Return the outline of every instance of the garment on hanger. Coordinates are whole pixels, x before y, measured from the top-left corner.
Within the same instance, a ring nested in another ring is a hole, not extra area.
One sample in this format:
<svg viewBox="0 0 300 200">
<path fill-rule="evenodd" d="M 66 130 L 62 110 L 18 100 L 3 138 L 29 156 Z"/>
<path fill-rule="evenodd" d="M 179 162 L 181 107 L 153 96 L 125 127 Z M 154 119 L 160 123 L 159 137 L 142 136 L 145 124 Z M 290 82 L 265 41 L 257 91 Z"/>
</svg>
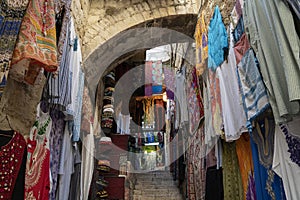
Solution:
<svg viewBox="0 0 300 200">
<path fill-rule="evenodd" d="M 26 142 L 21 134 L 17 132 L 13 131 L 2 131 L 1 129 L 0 134 L 1 132 L 0 139 L 1 139 L 0 146 L 0 161 L 1 165 L 0 172 L 2 178 L 0 180 L 0 199 L 6 200 L 7 199 L 17 200 L 18 199 L 24 199 L 24 178 L 25 167 L 23 158 L 27 156 L 23 154 L 26 152 Z M 20 194 L 16 195 L 17 192 L 23 192 Z M 18 177 L 21 175 L 23 177 Z M 22 166 L 23 163 L 23 168 Z"/>
<path fill-rule="evenodd" d="M 282 0 L 275 0 L 267 1 L 253 0 L 251 1 L 245 1 L 243 13 L 245 29 L 251 46 L 255 52 L 260 65 L 260 71 L 268 92 L 270 102 L 275 119 L 276 124 L 283 123 L 292 120 L 293 115 L 299 113 L 300 108 L 299 104 L 300 96 L 300 60 L 299 56 L 300 46 L 300 41 L 295 29 L 293 17 L 291 11 Z"/>
<path fill-rule="evenodd" d="M 284 188 L 287 200 L 300 199 L 300 190 L 298 186 L 300 182 L 300 170 L 299 166 L 300 162 L 299 151 L 300 137 L 296 136 L 300 134 L 300 126 L 299 121 L 300 117 L 295 118 L 298 119 L 285 124 L 283 124 L 275 127 L 275 144 L 274 151 L 273 164 L 272 168 L 275 172 L 277 174 L 282 178 Z"/>
<path fill-rule="evenodd" d="M 240 91 L 242 95 L 243 104 L 246 117 L 249 122 L 253 121 L 256 118 L 270 107 L 268 94 L 261 76 L 259 69 L 259 65 L 257 60 L 252 49 L 249 49 L 243 57 L 241 61 L 237 67 L 237 74 L 239 83 Z"/>
<path fill-rule="evenodd" d="M 238 159 L 242 182 L 244 194 L 244 199 L 246 199 L 247 195 L 251 195 L 251 189 L 255 187 L 255 183 L 251 182 L 253 178 L 253 173 L 254 169 L 253 164 L 252 155 L 250 143 L 250 137 L 249 133 L 243 133 L 240 138 L 236 141 L 236 151 Z"/>
<path fill-rule="evenodd" d="M 187 99 L 188 103 L 189 121 L 189 134 L 194 134 L 197 130 L 201 121 L 204 117 L 204 109 L 201 92 L 200 91 L 199 82 L 196 70 L 195 66 L 194 68 L 193 66 L 192 71 L 189 75 L 187 85 Z"/>
<path fill-rule="evenodd" d="M 40 109 L 40 105 L 38 105 L 38 115 L 37 119 L 30 132 L 30 136 L 27 139 L 27 145 L 28 153 L 26 166 L 25 189 L 25 199 L 35 198 L 36 199 L 49 199 L 50 187 L 50 151 L 49 147 L 50 133 L 52 126 L 52 120 L 49 114 L 44 112 Z"/>
<path fill-rule="evenodd" d="M 225 59 L 225 54 L 228 49 L 228 38 L 227 34 L 226 29 L 223 23 L 221 14 L 218 6 L 216 6 L 214 10 L 214 13 L 212 18 L 210 21 L 208 32 L 208 68 L 214 71 L 216 70 L 216 68 L 220 66 Z"/>
<path fill-rule="evenodd" d="M 206 11 L 202 11 L 200 16 L 198 19 L 195 32 L 196 50 L 196 66 L 197 74 L 198 76 L 202 75 L 207 66 L 206 65 L 206 61 L 208 57 L 208 44 L 207 27 L 205 23 L 204 17 L 205 13 L 204 12 Z"/>
<path fill-rule="evenodd" d="M 71 182 L 71 176 L 74 172 L 74 160 L 72 142 L 72 136 L 70 133 L 68 123 L 67 123 L 65 127 L 64 135 L 63 137 L 60 161 L 59 172 L 58 171 L 59 177 L 59 181 L 57 193 L 57 198 L 59 199 L 63 199 L 67 200 L 69 198 L 69 194 Z"/>
<path fill-rule="evenodd" d="M 237 76 L 236 69 L 236 63 L 235 56 L 233 48 L 233 37 L 230 33 L 230 42 L 229 53 L 227 62 L 225 62 L 218 68 L 216 72 L 219 79 L 220 92 L 221 98 L 223 123 L 224 125 L 225 140 L 230 141 L 238 139 L 242 133 L 246 131 L 246 118 L 239 89 Z M 232 24 L 230 25 L 229 33 L 233 29 Z"/>
<path fill-rule="evenodd" d="M 21 23 L 27 8 L 29 0 L 19 0 L 17 3 L 12 0 L 3 0 L 0 4 L 0 31 L 1 29 L 0 38 L 0 42 L 1 40 L 0 47 L 1 45 L 0 54 L 0 99 L 2 94 L 4 86 L 6 85 L 6 81 L 8 77 L 9 67 L 10 69 L 10 63 L 12 59 L 12 56 L 17 39 L 20 29 Z"/>
<path fill-rule="evenodd" d="M 151 96 L 152 94 L 152 61 L 146 61 L 145 64 L 145 93 L 144 91 L 145 95 L 146 96 Z"/>
<path fill-rule="evenodd" d="M 53 109 L 55 110 L 50 110 L 50 114 L 52 121 L 52 128 L 50 134 L 50 139 L 49 143 L 50 149 L 51 158 L 50 162 L 51 180 L 50 179 L 52 186 L 50 193 L 50 197 L 49 198 L 50 200 L 54 200 L 56 197 L 56 193 L 58 181 L 58 175 L 60 158 L 63 136 L 65 128 L 65 119 L 64 121 L 65 116 L 64 116 L 63 112 Z"/>
<path fill-rule="evenodd" d="M 20 82 L 25 82 L 32 85 L 35 83 L 38 74 L 40 73 L 41 69 L 51 72 L 56 71 L 58 66 L 57 57 L 56 33 L 55 24 L 55 19 L 54 0 L 44 0 L 40 1 L 36 0 L 31 0 L 26 11 L 26 13 L 22 22 L 16 45 L 14 51 L 12 60 L 12 64 L 10 72 L 10 77 Z"/>
<path fill-rule="evenodd" d="M 81 198 L 79 199 L 86 200 L 87 200 L 89 195 L 89 191 L 93 175 L 94 167 L 94 147 L 95 149 L 94 138 L 93 127 L 91 123 L 90 124 L 90 131 L 83 137 L 82 148 L 82 159 L 81 176 L 80 181 L 81 179 Z"/>
<path fill-rule="evenodd" d="M 261 119 L 256 122 L 250 139 L 254 169 L 255 187 L 256 189 L 257 199 L 271 200 L 272 199 L 286 199 L 285 193 L 283 187 L 282 180 L 272 169 L 273 156 L 274 148 L 274 142 L 275 122 L 273 118 L 265 118 Z"/>
<path fill-rule="evenodd" d="M 238 200 L 243 199 L 244 195 L 242 180 L 240 170 L 238 163 L 238 159 L 236 151 L 236 146 L 235 141 L 229 143 L 224 141 L 222 142 L 223 152 L 223 166 L 222 164 L 223 170 L 223 177 L 224 195 L 224 199 L 234 199 Z"/>
</svg>

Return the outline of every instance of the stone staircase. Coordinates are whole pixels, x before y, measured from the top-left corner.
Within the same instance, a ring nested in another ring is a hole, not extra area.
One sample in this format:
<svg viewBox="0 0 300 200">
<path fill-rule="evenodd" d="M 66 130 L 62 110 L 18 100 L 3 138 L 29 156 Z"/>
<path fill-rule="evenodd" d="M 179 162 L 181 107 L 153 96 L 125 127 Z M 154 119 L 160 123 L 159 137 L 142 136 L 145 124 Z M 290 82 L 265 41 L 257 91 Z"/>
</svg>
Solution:
<svg viewBox="0 0 300 200">
<path fill-rule="evenodd" d="M 151 172 L 140 174 L 135 174 L 136 179 L 135 186 L 133 192 L 133 196 L 132 200 L 183 200 L 182 195 L 179 190 L 179 189 L 176 184 L 173 180 L 172 176 L 169 171 L 154 171 L 156 172 Z"/>
</svg>

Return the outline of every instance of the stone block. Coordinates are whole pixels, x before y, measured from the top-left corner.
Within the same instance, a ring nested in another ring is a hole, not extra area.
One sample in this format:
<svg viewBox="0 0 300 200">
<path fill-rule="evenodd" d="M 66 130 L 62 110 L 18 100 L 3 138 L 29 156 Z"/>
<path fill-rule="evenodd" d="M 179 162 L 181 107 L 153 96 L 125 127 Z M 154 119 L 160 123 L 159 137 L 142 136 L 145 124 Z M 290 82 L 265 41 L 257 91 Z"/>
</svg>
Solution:
<svg viewBox="0 0 300 200">
<path fill-rule="evenodd" d="M 151 9 L 149 3 L 146 1 L 144 1 L 141 3 L 144 9 L 144 10 L 149 11 Z"/>
<path fill-rule="evenodd" d="M 170 15 L 176 15 L 176 11 L 174 6 L 171 6 L 167 8 L 169 16 Z"/>
</svg>

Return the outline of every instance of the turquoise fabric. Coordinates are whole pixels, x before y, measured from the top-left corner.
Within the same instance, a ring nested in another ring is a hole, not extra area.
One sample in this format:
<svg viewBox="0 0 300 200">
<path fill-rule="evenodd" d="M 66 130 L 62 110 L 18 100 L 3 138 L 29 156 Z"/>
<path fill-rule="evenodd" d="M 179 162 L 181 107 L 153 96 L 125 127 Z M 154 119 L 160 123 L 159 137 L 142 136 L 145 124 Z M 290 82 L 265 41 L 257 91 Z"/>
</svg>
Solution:
<svg viewBox="0 0 300 200">
<path fill-rule="evenodd" d="M 226 29 L 223 23 L 221 14 L 218 6 L 216 6 L 214 12 L 213 16 L 210 22 L 208 32 L 208 68 L 209 68 L 215 71 L 217 67 L 221 65 L 224 60 L 224 52 L 228 50 L 228 38 L 227 34 Z"/>
</svg>

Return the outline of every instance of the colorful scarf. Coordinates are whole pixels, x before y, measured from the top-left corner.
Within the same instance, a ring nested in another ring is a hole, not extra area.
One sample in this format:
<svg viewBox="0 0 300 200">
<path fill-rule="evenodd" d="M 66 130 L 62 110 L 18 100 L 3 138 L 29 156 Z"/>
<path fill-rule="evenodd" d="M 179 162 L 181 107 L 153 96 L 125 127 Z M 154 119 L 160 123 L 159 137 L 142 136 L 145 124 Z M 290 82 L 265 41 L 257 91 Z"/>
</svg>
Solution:
<svg viewBox="0 0 300 200">
<path fill-rule="evenodd" d="M 0 92 L 0 98 L 2 93 L 3 89 L 6 84 L 6 81 L 14 49 L 19 32 L 22 20 L 29 2 L 29 0 L 18 0 L 18 2 L 11 0 L 2 0 L 0 4 L 0 31 L 1 29 L 0 36 L 0 81 L 1 85 Z"/>
<path fill-rule="evenodd" d="M 31 0 L 28 7 L 25 15 L 21 25 L 20 31 L 15 49 L 13 53 L 12 64 L 12 69 L 11 77 L 21 82 L 25 81 L 30 84 L 34 84 L 37 76 L 40 71 L 42 67 L 47 71 L 52 72 L 57 70 L 58 63 L 57 59 L 56 30 L 55 21 L 54 0 Z"/>
</svg>

